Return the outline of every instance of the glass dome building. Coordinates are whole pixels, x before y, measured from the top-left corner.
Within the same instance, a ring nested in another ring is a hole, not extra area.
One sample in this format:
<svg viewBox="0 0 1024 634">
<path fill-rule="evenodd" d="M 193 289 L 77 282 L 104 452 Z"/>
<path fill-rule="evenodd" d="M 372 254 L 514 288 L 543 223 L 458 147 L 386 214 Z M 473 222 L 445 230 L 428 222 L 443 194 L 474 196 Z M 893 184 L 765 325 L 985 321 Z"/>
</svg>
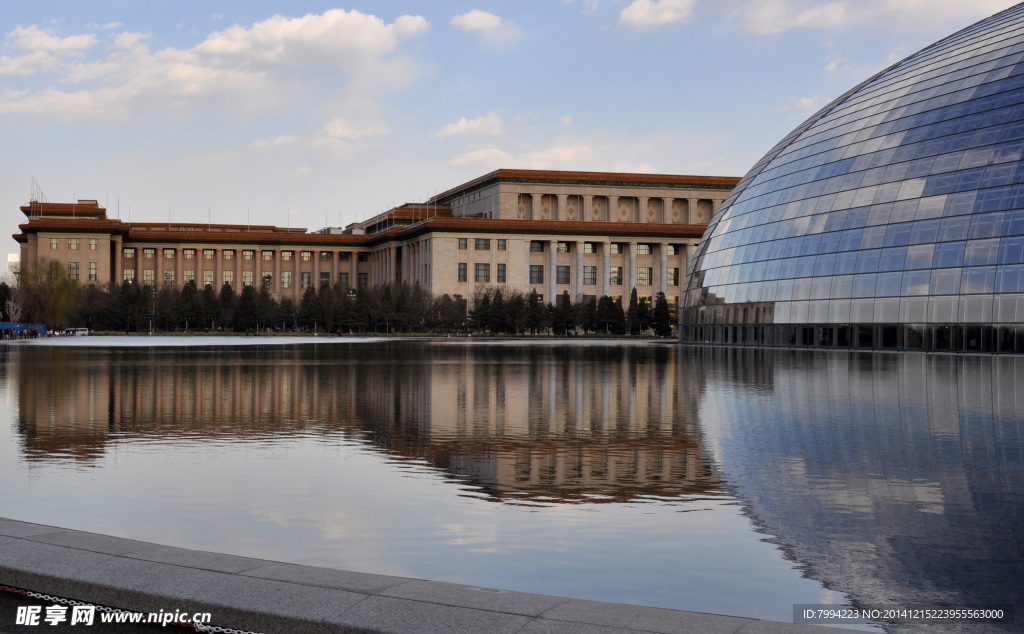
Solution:
<svg viewBox="0 0 1024 634">
<path fill-rule="evenodd" d="M 1024 72 L 1024 5 L 1018 5 L 939 41 L 860 84 L 816 113 L 769 151 L 742 180 L 712 219 L 691 260 L 680 315 L 681 341 L 718 344 L 996 352 L 1024 352 Z"/>
</svg>

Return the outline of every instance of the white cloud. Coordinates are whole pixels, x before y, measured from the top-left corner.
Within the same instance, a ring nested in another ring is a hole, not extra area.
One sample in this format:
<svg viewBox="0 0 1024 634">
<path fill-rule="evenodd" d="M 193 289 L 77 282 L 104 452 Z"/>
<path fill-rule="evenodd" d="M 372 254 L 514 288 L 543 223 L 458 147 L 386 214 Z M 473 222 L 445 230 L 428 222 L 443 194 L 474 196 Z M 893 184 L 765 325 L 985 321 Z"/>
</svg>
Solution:
<svg viewBox="0 0 1024 634">
<path fill-rule="evenodd" d="M 323 14 L 292 18 L 275 16 L 246 28 L 238 25 L 210 34 L 203 42 L 191 49 L 168 48 L 153 52 L 144 44 L 148 34 L 124 32 L 113 37 L 113 52 L 91 62 L 78 59 L 98 42 L 94 34 L 60 37 L 35 26 L 17 28 L 7 36 L 7 47 L 28 52 L 21 56 L 0 58 L 0 74 L 27 76 L 44 72 L 58 72 L 58 82 L 82 86 L 77 92 L 67 92 L 51 87 L 26 93 L 8 92 L 0 95 L 0 113 L 30 113 L 40 115 L 61 115 L 68 118 L 117 117 L 144 108 L 167 112 L 186 104 L 207 103 L 233 109 L 267 109 L 287 105 L 296 82 L 293 74 L 275 74 L 279 70 L 318 66 L 348 73 L 350 81 L 340 81 L 349 97 L 363 108 L 373 108 L 372 99 L 383 91 L 398 89 L 416 77 L 407 60 L 391 57 L 399 42 L 430 27 L 422 16 L 403 16 L 389 24 L 377 17 L 353 11 L 329 10 Z"/>
<path fill-rule="evenodd" d="M 731 6 L 730 13 L 744 29 L 757 34 L 776 34 L 795 29 L 841 29 L 867 26 L 875 28 L 919 28 L 923 25 L 941 26 L 975 20 L 979 20 L 1015 4 L 1014 0 L 977 0 L 970 2 L 959 0 L 851 0 L 836 0 L 825 2 L 810 0 L 739 0 Z"/>
<path fill-rule="evenodd" d="M 809 116 L 811 114 L 818 111 L 832 100 L 831 98 L 818 95 L 810 97 L 796 97 L 789 100 L 780 110 L 783 111 L 795 111 Z"/>
<path fill-rule="evenodd" d="M 383 135 L 390 131 L 384 126 L 361 126 L 353 125 L 343 118 L 338 117 L 334 119 L 324 126 L 322 132 L 324 137 L 345 140 L 351 140 Z"/>
<path fill-rule="evenodd" d="M 282 135 L 272 139 L 264 139 L 253 142 L 249 147 L 256 148 L 278 147 L 294 143 L 300 139 L 300 137 L 292 135 Z"/>
<path fill-rule="evenodd" d="M 402 16 L 389 25 L 379 18 L 352 10 L 332 9 L 321 15 L 307 15 L 301 18 L 289 18 L 278 15 L 247 28 L 237 25 L 212 34 L 194 49 L 195 53 L 219 64 L 243 64 L 250 68 L 271 69 L 316 64 L 341 68 L 351 68 L 353 64 L 368 57 L 378 57 L 394 52 L 398 40 L 426 30 L 429 26 L 423 16 Z"/>
<path fill-rule="evenodd" d="M 560 126 L 567 126 L 571 125 L 573 118 L 571 114 L 564 114 L 559 120 Z"/>
<path fill-rule="evenodd" d="M 464 135 L 499 135 L 502 131 L 502 120 L 500 111 L 493 111 L 485 115 L 472 119 L 460 118 L 457 122 L 445 125 L 442 129 L 430 135 L 437 138 Z"/>
<path fill-rule="evenodd" d="M 496 148 L 486 148 L 473 151 L 456 157 L 449 162 L 449 166 L 464 167 L 479 167 L 486 166 L 512 168 L 545 169 L 549 168 L 554 164 L 575 164 L 590 157 L 593 153 L 589 146 L 557 146 L 543 150 L 526 153 L 517 157 Z"/>
<path fill-rule="evenodd" d="M 486 148 L 473 151 L 456 157 L 447 163 L 451 166 L 461 167 L 474 166 L 499 166 L 510 163 L 515 159 L 511 155 L 501 150 L 494 148 Z"/>
<path fill-rule="evenodd" d="M 60 61 L 56 56 L 44 51 L 39 51 L 13 58 L 7 57 L 0 57 L 0 75 L 31 76 L 55 70 L 60 67 Z"/>
<path fill-rule="evenodd" d="M 49 52 L 61 57 L 82 55 L 97 44 L 98 40 L 94 34 L 87 34 L 75 35 L 62 38 L 49 31 L 40 30 L 35 24 L 28 27 L 17 26 L 6 38 L 8 44 L 15 49 L 28 52 Z"/>
<path fill-rule="evenodd" d="M 522 33 L 515 25 L 494 14 L 479 9 L 475 9 L 463 14 L 457 15 L 452 18 L 451 25 L 456 28 L 468 32 L 479 32 L 484 41 L 492 45 L 503 45 L 521 39 Z"/>
<path fill-rule="evenodd" d="M 620 12 L 619 24 L 634 28 L 652 28 L 674 23 L 685 22 L 691 15 L 696 0 L 635 0 L 629 5 Z"/>
<path fill-rule="evenodd" d="M 389 134 L 388 128 L 380 125 L 354 125 L 342 117 L 338 117 L 327 123 L 309 142 L 310 147 L 323 149 L 336 156 L 346 154 L 357 147 L 355 142 L 364 139 Z"/>
<path fill-rule="evenodd" d="M 110 22 L 100 27 L 101 29 L 106 30 L 110 30 L 118 28 L 122 26 L 122 22 Z"/>
</svg>

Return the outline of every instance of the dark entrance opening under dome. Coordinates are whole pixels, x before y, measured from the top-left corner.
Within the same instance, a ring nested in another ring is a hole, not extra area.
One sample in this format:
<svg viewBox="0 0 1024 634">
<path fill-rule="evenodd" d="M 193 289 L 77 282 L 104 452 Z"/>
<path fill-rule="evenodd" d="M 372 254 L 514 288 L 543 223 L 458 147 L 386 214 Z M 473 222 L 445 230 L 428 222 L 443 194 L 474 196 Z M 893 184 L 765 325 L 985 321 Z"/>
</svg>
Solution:
<svg viewBox="0 0 1024 634">
<path fill-rule="evenodd" d="M 716 344 L 974 352 L 1024 352 L 1024 5 L 1020 4 L 939 41 L 860 84 L 811 117 L 779 143 L 747 174 L 714 216 L 691 262 L 680 314 L 681 341 Z"/>
</svg>

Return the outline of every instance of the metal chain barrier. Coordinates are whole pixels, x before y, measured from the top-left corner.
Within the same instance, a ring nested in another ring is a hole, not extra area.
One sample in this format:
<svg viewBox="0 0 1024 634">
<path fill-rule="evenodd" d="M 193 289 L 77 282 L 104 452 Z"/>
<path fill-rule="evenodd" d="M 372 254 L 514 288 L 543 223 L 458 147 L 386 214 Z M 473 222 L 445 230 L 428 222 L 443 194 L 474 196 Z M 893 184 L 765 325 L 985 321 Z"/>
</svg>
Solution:
<svg viewBox="0 0 1024 634">
<path fill-rule="evenodd" d="M 99 612 L 123 614 L 141 614 L 135 611 L 119 609 L 50 595 L 12 587 L 0 584 L 0 590 L 45 601 L 71 606 L 93 606 Z M 190 623 L 186 624 L 174 623 L 180 627 L 189 627 L 201 632 L 211 632 L 219 634 L 260 634 L 260 633 L 198 623 Z"/>
</svg>

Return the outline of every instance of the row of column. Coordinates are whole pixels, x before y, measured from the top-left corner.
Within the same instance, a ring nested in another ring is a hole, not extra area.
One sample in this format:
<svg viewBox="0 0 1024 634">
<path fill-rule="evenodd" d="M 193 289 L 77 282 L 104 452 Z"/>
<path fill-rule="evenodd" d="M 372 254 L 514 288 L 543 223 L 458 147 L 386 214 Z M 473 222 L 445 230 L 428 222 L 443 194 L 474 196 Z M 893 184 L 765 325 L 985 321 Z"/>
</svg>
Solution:
<svg viewBox="0 0 1024 634">
<path fill-rule="evenodd" d="M 633 200 L 633 208 L 627 222 L 657 222 L 662 223 L 699 224 L 709 222 L 711 217 L 718 209 L 722 201 L 711 199 L 637 196 L 604 196 L 564 194 L 531 194 L 523 193 L 518 196 L 530 196 L 531 207 L 530 212 L 531 219 L 540 219 L 544 196 L 554 196 L 556 200 L 556 209 L 549 211 L 548 220 L 572 220 L 568 215 L 568 203 L 570 196 L 582 200 L 582 209 L 577 205 L 576 220 L 594 220 L 593 215 L 594 198 L 598 198 L 607 202 L 607 208 L 596 221 L 619 221 L 618 212 L 618 204 L 621 199 Z M 678 221 L 672 221 L 672 209 L 674 201 L 686 201 L 686 207 Z M 661 200 L 661 210 L 648 220 L 648 203 L 653 200 Z M 708 212 L 704 218 L 698 220 L 696 216 L 700 201 L 706 201 L 708 205 Z"/>
<path fill-rule="evenodd" d="M 652 253 L 657 259 L 651 286 L 657 288 L 660 293 L 668 294 L 667 275 L 667 244 L 652 243 Z M 548 255 L 546 268 L 548 273 L 545 282 L 547 301 L 554 303 L 557 296 L 557 272 L 558 240 L 549 240 L 547 244 Z M 597 272 L 597 278 L 600 296 L 610 295 L 610 242 L 592 243 L 599 245 L 601 266 Z M 638 242 L 629 242 L 626 274 L 621 283 L 627 293 L 637 286 L 636 282 L 637 274 L 636 254 Z M 584 287 L 584 241 L 573 242 L 576 255 L 575 278 L 575 296 L 583 295 Z M 533 241 L 527 241 L 526 288 L 527 294 L 535 285 L 530 280 L 530 267 L 532 262 L 528 245 Z M 684 251 L 682 261 L 686 263 L 686 255 Z M 681 265 L 680 274 L 684 272 Z"/>
<path fill-rule="evenodd" d="M 231 271 L 233 275 L 232 287 L 237 290 L 243 285 L 243 251 L 253 251 L 251 271 L 253 275 L 252 286 L 258 286 L 263 283 L 263 276 L 269 272 L 272 276 L 270 292 L 284 294 L 290 290 L 294 299 L 298 299 L 304 291 L 301 282 L 303 250 L 289 251 L 293 254 L 290 263 L 282 260 L 282 250 L 273 250 L 272 260 L 263 260 L 263 249 L 213 249 L 214 253 L 212 260 L 207 260 L 204 253 L 210 249 L 194 248 L 193 269 L 197 286 L 205 284 L 204 273 L 211 270 L 212 265 L 214 289 L 219 289 L 224 282 L 224 272 Z M 183 278 L 185 262 L 184 249 L 180 247 L 136 247 L 134 266 L 128 266 L 135 271 L 135 278 L 138 283 L 143 283 L 143 271 L 147 269 L 145 265 L 144 248 L 151 248 L 155 250 L 153 261 L 154 285 L 164 285 L 164 272 L 170 270 L 163 252 L 165 248 L 173 248 L 175 252 L 173 269 L 175 286 L 183 286 L 185 282 Z M 319 288 L 321 274 L 330 271 L 330 284 L 337 283 L 341 272 L 349 273 L 349 285 L 356 286 L 358 279 L 357 266 L 359 254 L 350 251 L 347 271 L 343 271 L 339 252 L 329 251 L 330 261 L 321 260 L 321 250 L 310 251 L 312 267 L 310 284 Z M 124 261 L 122 252 L 115 259 L 115 281 L 123 281 Z M 290 289 L 282 288 L 282 272 L 291 267 L 292 278 Z M 233 264 L 225 266 L 224 251 L 234 251 Z M 119 252 L 122 248 L 120 241 L 114 241 Z"/>
</svg>

